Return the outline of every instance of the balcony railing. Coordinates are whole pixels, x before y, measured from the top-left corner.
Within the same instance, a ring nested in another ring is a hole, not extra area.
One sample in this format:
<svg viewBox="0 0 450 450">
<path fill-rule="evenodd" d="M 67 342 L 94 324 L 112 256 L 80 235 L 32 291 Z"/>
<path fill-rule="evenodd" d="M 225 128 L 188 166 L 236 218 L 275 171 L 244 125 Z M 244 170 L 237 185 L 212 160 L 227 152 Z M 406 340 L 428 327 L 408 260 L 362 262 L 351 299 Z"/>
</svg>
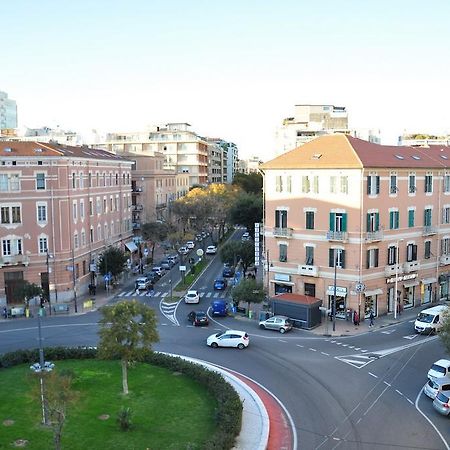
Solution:
<svg viewBox="0 0 450 450">
<path fill-rule="evenodd" d="M 274 237 L 284 237 L 288 238 L 292 237 L 293 231 L 293 229 L 292 228 L 282 227 L 276 227 L 274 228 L 273 229 L 273 233 Z"/>
<path fill-rule="evenodd" d="M 133 187 L 132 189 L 132 193 L 142 193 L 143 191 L 142 187 Z"/>
<path fill-rule="evenodd" d="M 4 256 L 0 257 L 0 265 L 1 267 L 6 266 L 23 265 L 27 266 L 29 262 L 29 256 L 25 255 L 12 255 L 10 256 Z"/>
<path fill-rule="evenodd" d="M 424 236 L 428 236 L 433 235 L 437 233 L 437 228 L 433 226 L 424 226 L 422 231 L 422 235 Z"/>
<path fill-rule="evenodd" d="M 328 231 L 327 234 L 327 240 L 332 241 L 347 241 L 348 237 L 348 233 L 347 232 L 339 231 Z"/>
<path fill-rule="evenodd" d="M 319 273 L 318 266 L 312 265 L 308 265 L 304 264 L 306 265 L 299 265 L 298 268 L 299 274 L 302 275 L 308 276 L 317 277 Z"/>
<path fill-rule="evenodd" d="M 387 277 L 391 277 L 397 275 L 395 274 L 401 275 L 399 274 L 403 274 L 403 269 L 402 265 L 398 264 L 390 264 L 392 265 L 387 265 L 385 268 L 385 276 Z"/>
<path fill-rule="evenodd" d="M 406 262 L 403 264 L 403 268 L 405 273 L 409 273 L 417 271 L 420 269 L 420 262 L 418 261 L 408 261 L 410 262 Z"/>
<path fill-rule="evenodd" d="M 379 231 L 371 231 L 366 233 L 366 240 L 374 242 L 375 241 L 381 241 L 383 237 L 383 234 L 381 230 L 377 230 Z"/>
<path fill-rule="evenodd" d="M 450 255 L 442 255 L 440 258 L 440 264 L 443 265 L 449 265 L 450 263 Z"/>
<path fill-rule="evenodd" d="M 131 208 L 132 211 L 142 211 L 143 209 L 143 205 L 141 204 L 134 204 L 136 205 L 132 205 Z"/>
</svg>

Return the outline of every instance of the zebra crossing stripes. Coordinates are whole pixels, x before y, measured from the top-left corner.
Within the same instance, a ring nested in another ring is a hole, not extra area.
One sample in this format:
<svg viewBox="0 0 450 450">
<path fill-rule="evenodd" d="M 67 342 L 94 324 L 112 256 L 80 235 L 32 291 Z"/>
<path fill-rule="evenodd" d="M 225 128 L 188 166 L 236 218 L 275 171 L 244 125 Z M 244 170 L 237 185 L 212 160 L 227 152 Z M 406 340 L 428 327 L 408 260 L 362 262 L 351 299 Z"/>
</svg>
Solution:
<svg viewBox="0 0 450 450">
<path fill-rule="evenodd" d="M 209 291 L 206 295 L 206 299 L 207 298 L 211 297 L 212 293 L 210 292 Z"/>
<path fill-rule="evenodd" d="M 337 356 L 334 358 L 352 366 L 356 368 L 360 369 L 364 367 L 370 363 L 378 358 L 370 355 L 364 354 L 354 354 L 356 355 Z"/>
<path fill-rule="evenodd" d="M 131 290 L 129 291 L 123 291 L 119 293 L 116 297 L 120 298 L 137 297 L 143 297 L 141 298 L 147 297 L 164 298 L 169 295 L 169 291 L 150 291 L 150 292 L 143 290 L 136 292 L 136 290 Z M 199 292 L 199 297 L 208 299 L 211 298 L 226 298 L 227 296 L 226 292 L 215 291 L 217 292 Z"/>
</svg>

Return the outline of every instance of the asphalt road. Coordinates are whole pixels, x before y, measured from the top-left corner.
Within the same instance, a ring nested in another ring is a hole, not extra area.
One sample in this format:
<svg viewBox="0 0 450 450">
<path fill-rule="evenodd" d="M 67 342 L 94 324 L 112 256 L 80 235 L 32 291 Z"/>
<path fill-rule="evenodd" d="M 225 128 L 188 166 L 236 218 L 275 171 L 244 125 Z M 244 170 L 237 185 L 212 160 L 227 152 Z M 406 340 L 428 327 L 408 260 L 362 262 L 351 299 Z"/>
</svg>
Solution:
<svg viewBox="0 0 450 450">
<path fill-rule="evenodd" d="M 446 449 L 450 440 L 449 419 L 434 412 L 431 400 L 421 393 L 429 366 L 445 354 L 437 338 L 414 335 L 410 321 L 355 337 L 327 338 L 298 330 L 282 335 L 272 331 L 260 330 L 256 322 L 243 318 L 214 318 L 206 328 L 192 327 L 185 318 L 193 306 L 181 302 L 170 315 L 162 314 L 165 298 L 139 297 L 140 300 L 152 306 L 158 314 L 160 341 L 154 349 L 195 357 L 230 368 L 248 376 L 268 389 L 281 400 L 291 415 L 297 433 L 299 449 Z M 43 318 L 44 346 L 65 345 L 96 345 L 98 311 L 78 316 L 55 316 Z M 0 352 L 37 346 L 37 319 L 25 319 L 0 323 Z M 251 342 L 248 349 L 241 351 L 233 349 L 210 349 L 205 344 L 206 336 L 224 328 L 243 329 L 249 333 Z M 210 292 L 215 278 L 221 274 L 222 265 L 217 256 L 194 287 L 201 292 Z M 207 310 L 210 300 L 203 296 L 198 309 Z"/>
</svg>

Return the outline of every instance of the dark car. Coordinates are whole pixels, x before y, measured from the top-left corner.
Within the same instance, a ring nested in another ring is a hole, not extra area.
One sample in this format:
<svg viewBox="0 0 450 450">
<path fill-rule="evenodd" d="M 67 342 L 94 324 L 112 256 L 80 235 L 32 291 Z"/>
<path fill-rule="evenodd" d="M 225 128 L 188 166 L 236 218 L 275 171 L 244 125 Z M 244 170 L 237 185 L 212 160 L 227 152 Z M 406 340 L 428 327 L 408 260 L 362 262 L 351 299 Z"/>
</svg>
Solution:
<svg viewBox="0 0 450 450">
<path fill-rule="evenodd" d="M 233 267 L 227 266 L 223 268 L 222 276 L 225 278 L 230 278 L 234 277 L 235 272 Z"/>
<path fill-rule="evenodd" d="M 224 279 L 216 279 L 214 282 L 214 290 L 225 290 L 227 286 L 227 281 Z"/>
<path fill-rule="evenodd" d="M 207 315 L 204 311 L 191 311 L 188 316 L 188 320 L 195 326 L 206 326 L 210 323 L 209 322 Z"/>
<path fill-rule="evenodd" d="M 163 260 L 162 260 L 160 264 L 161 267 L 166 270 L 170 270 L 173 266 L 174 264 L 171 260 L 167 259 Z"/>
<path fill-rule="evenodd" d="M 157 282 L 160 278 L 160 276 L 155 272 L 148 272 L 144 274 L 146 275 L 145 276 L 149 278 L 153 284 Z"/>
</svg>

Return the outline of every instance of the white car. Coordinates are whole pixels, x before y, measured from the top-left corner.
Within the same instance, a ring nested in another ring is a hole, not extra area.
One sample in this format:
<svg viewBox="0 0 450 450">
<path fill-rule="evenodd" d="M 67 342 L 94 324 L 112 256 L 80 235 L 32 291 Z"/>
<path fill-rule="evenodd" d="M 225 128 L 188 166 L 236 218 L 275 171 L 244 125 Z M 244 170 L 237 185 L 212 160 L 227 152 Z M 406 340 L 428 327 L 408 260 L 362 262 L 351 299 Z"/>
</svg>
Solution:
<svg viewBox="0 0 450 450">
<path fill-rule="evenodd" d="M 195 247 L 195 243 L 192 241 L 187 241 L 186 243 L 186 247 L 189 249 L 194 249 Z"/>
<path fill-rule="evenodd" d="M 200 299 L 198 291 L 194 290 L 189 290 L 186 295 L 185 294 L 184 300 L 186 304 L 198 304 L 200 301 Z"/>
<path fill-rule="evenodd" d="M 217 247 L 213 245 L 211 245 L 206 248 L 206 252 L 204 252 L 208 255 L 215 255 L 217 252 Z"/>
<path fill-rule="evenodd" d="M 187 255 L 189 253 L 189 249 L 185 246 L 183 246 L 178 249 L 178 252 L 183 255 Z"/>
<path fill-rule="evenodd" d="M 247 333 L 243 331 L 233 330 L 227 330 L 211 335 L 207 339 L 207 345 L 213 348 L 224 347 L 229 347 L 241 349 L 248 347 L 249 343 L 249 337 Z"/>
<path fill-rule="evenodd" d="M 428 375 L 428 379 L 434 379 L 443 377 L 450 376 L 450 360 L 444 359 L 440 359 L 434 363 L 428 372 L 427 377 Z"/>
<path fill-rule="evenodd" d="M 247 232 L 246 232 L 242 235 L 241 240 L 244 241 L 249 241 L 251 238 L 249 233 Z"/>
</svg>

